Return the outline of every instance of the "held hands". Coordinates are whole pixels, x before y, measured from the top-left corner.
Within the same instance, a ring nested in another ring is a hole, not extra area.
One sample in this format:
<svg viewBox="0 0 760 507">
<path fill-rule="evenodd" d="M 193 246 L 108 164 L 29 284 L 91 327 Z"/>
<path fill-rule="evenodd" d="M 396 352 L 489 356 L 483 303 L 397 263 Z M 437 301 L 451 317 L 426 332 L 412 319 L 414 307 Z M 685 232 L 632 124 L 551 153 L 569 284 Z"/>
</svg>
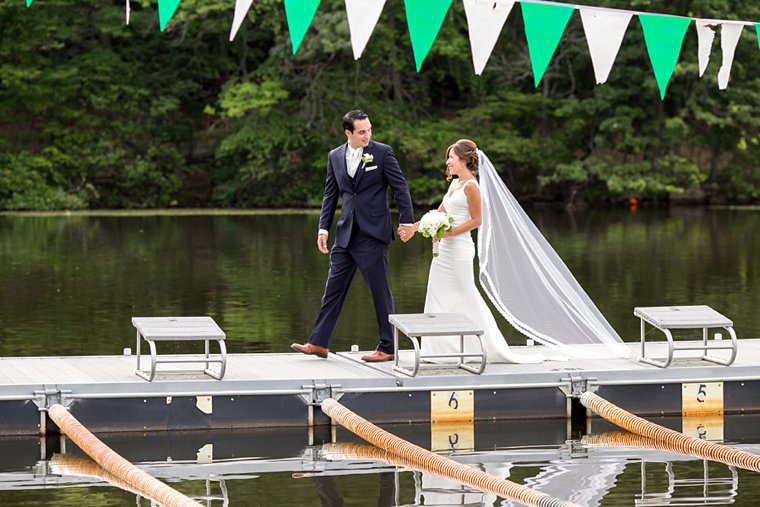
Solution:
<svg viewBox="0 0 760 507">
<path fill-rule="evenodd" d="M 400 238 L 404 243 L 410 240 L 414 236 L 416 229 L 414 225 L 399 225 L 397 232 Z"/>
<path fill-rule="evenodd" d="M 318 248 L 321 253 L 326 254 L 328 253 L 327 242 L 328 236 L 325 234 L 318 234 L 317 243 Z"/>
</svg>

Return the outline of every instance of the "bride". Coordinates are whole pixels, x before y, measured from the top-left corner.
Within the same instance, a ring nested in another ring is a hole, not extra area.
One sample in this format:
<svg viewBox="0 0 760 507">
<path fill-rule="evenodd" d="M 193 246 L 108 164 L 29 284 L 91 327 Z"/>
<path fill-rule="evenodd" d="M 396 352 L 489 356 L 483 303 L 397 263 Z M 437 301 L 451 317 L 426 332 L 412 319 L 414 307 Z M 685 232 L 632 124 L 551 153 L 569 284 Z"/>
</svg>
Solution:
<svg viewBox="0 0 760 507">
<path fill-rule="evenodd" d="M 548 359 L 539 353 L 525 354 L 511 350 L 475 283 L 473 269 L 476 248 L 470 231 L 480 227 L 478 238 L 480 281 L 483 288 L 497 309 L 518 331 L 560 353 L 557 359 L 569 356 L 590 358 L 609 357 L 627 357 L 629 353 L 619 336 L 596 308 L 559 257 L 528 217 L 503 183 L 488 159 L 472 140 L 460 139 L 446 150 L 447 179 L 452 182 L 438 209 L 454 218 L 453 226 L 440 240 L 438 256 L 433 258 L 430 268 L 424 313 L 462 313 L 484 329 L 483 337 L 489 363 L 538 363 Z M 445 354 L 459 352 L 459 336 L 423 340 L 422 349 L 425 354 Z M 476 336 L 465 337 L 465 351 L 480 351 Z M 401 233 L 402 242 L 412 237 Z M 413 231 L 420 230 L 418 221 Z"/>
</svg>

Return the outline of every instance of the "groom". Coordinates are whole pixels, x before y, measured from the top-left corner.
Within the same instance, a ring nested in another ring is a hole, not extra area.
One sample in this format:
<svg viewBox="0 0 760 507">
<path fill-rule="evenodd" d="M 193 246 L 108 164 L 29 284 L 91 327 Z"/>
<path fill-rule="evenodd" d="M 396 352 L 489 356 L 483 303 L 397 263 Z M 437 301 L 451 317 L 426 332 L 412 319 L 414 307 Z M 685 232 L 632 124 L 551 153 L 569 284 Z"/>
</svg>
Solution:
<svg viewBox="0 0 760 507">
<path fill-rule="evenodd" d="M 331 251 L 328 276 L 319 314 L 308 342 L 303 345 L 294 343 L 290 347 L 302 353 L 326 358 L 349 287 L 358 268 L 371 291 L 378 323 L 380 344 L 373 353 L 362 357 L 363 361 L 376 362 L 391 360 L 394 356 L 392 327 L 387 316 L 394 311 L 394 303 L 388 283 L 388 248 L 393 237 L 391 217 L 388 201 L 388 186 L 392 191 L 400 216 L 399 234 L 410 237 L 414 232 L 412 226 L 414 219 L 410 193 L 397 160 L 390 146 L 371 141 L 371 124 L 367 115 L 358 109 L 343 116 L 343 128 L 348 142 L 329 152 L 326 181 L 321 211 L 317 246 L 322 253 L 327 254 L 328 231 L 331 227 L 339 196 L 342 197 L 342 212 L 336 226 L 336 238 Z"/>
</svg>

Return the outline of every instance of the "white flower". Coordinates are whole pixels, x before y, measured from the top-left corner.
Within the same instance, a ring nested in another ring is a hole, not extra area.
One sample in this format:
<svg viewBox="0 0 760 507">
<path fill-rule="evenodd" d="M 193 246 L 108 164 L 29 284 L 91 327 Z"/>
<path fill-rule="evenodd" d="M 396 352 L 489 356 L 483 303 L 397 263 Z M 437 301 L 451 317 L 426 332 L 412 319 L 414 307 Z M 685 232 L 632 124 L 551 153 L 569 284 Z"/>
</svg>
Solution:
<svg viewBox="0 0 760 507">
<path fill-rule="evenodd" d="M 364 165 L 371 163 L 374 159 L 374 157 L 373 155 L 369 153 L 366 153 L 362 155 L 361 159 Z"/>
<path fill-rule="evenodd" d="M 446 213 L 435 210 L 431 210 L 422 217 L 419 223 L 419 232 L 425 237 L 432 238 L 433 241 L 432 250 L 433 257 L 437 257 L 439 252 L 439 239 L 443 237 L 444 232 L 450 230 L 453 226 L 454 218 Z"/>
<path fill-rule="evenodd" d="M 435 210 L 431 210 L 422 217 L 419 224 L 419 231 L 424 237 L 433 238 L 439 238 L 443 237 L 443 233 L 451 229 L 454 221 L 453 217 L 449 216 L 447 213 Z"/>
</svg>

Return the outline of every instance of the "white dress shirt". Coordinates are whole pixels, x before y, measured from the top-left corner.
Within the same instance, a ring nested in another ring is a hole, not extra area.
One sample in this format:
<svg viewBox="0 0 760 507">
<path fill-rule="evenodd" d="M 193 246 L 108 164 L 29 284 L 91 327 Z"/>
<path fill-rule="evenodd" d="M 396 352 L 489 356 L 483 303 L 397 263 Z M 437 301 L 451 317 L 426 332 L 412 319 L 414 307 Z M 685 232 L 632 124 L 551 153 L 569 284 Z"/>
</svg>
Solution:
<svg viewBox="0 0 760 507">
<path fill-rule="evenodd" d="M 355 149 L 349 144 L 347 144 L 346 157 L 346 164 L 348 175 L 352 178 L 354 178 L 358 169 L 361 159 L 363 152 L 363 146 Z"/>
</svg>

